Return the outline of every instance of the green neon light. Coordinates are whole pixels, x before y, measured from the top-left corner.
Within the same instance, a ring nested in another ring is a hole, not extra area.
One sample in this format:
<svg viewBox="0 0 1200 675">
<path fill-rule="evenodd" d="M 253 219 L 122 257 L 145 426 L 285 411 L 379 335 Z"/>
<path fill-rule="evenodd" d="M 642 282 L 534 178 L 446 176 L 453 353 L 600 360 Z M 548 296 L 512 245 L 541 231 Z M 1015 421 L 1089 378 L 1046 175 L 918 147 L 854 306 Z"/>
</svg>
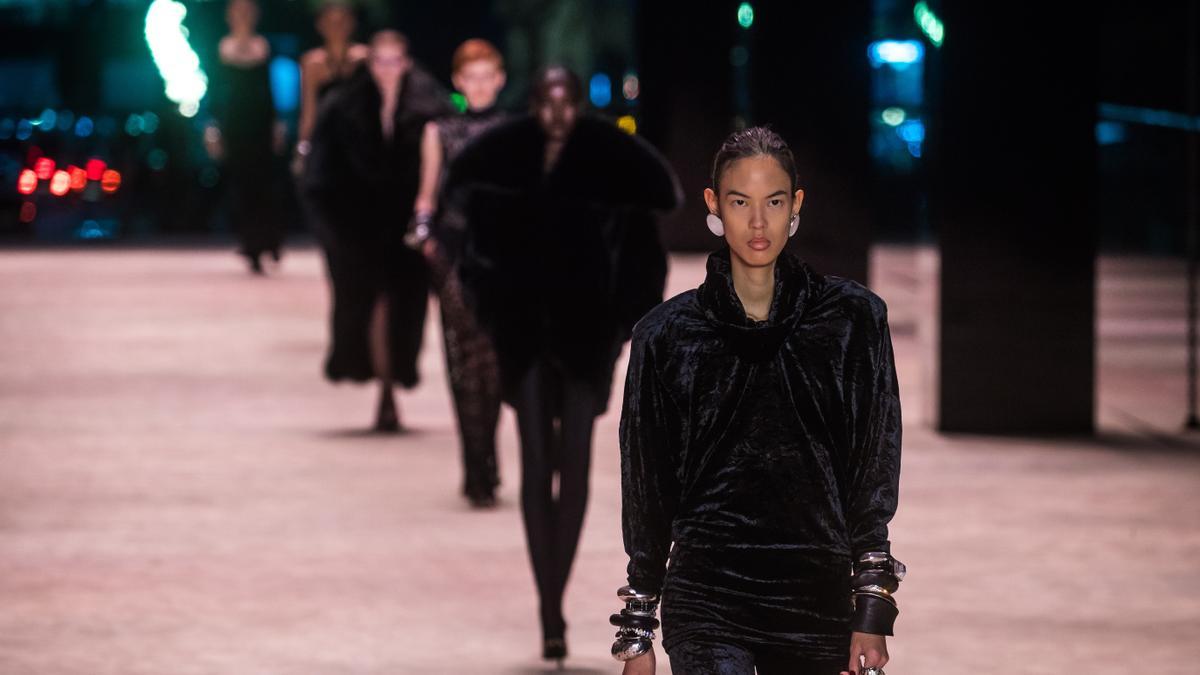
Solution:
<svg viewBox="0 0 1200 675">
<path fill-rule="evenodd" d="M 207 77 L 201 67 L 198 56 L 188 43 L 187 30 L 182 24 L 187 9 L 182 3 L 171 0 L 155 0 L 149 5 L 145 19 L 144 33 L 154 61 L 165 82 L 166 96 L 179 106 L 179 112 L 187 118 L 197 114 L 200 102 L 207 92 Z"/>
<path fill-rule="evenodd" d="M 915 4 L 913 11 L 915 21 L 934 46 L 938 48 L 943 44 L 945 31 L 943 23 L 929 7 L 925 1 L 921 0 Z"/>
<path fill-rule="evenodd" d="M 738 8 L 737 19 L 740 26 L 745 29 L 749 29 L 753 24 L 755 16 L 753 6 L 748 2 L 742 2 Z"/>
</svg>

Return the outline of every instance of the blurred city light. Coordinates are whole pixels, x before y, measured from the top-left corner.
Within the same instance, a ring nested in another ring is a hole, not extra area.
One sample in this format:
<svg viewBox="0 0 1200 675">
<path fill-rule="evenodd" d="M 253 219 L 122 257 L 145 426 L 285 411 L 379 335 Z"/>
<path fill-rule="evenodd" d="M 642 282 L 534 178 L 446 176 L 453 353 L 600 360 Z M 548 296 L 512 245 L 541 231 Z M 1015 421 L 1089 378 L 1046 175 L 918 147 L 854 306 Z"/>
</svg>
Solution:
<svg viewBox="0 0 1200 675">
<path fill-rule="evenodd" d="M 86 171 L 79 167 L 71 165 L 67 171 L 70 177 L 70 189 L 74 191 L 81 191 L 86 187 L 88 180 Z"/>
<path fill-rule="evenodd" d="M 922 61 L 924 54 L 924 46 L 916 40 L 884 40 L 871 43 L 868 48 L 868 56 L 873 66 L 878 67 L 884 64 L 895 66 L 906 66 Z"/>
<path fill-rule="evenodd" d="M 1098 107 L 1099 116 L 1110 120 L 1175 129 L 1184 131 L 1200 132 L 1200 116 L 1190 116 L 1184 113 L 1108 103 L 1100 103 Z"/>
<path fill-rule="evenodd" d="M 57 120 L 57 114 L 53 109 L 47 108 L 42 111 L 42 112 L 37 122 L 48 131 L 52 130 L 56 126 Z"/>
<path fill-rule="evenodd" d="M 636 100 L 640 94 L 640 80 L 636 74 L 630 73 L 624 77 L 622 88 L 624 98 L 631 101 Z"/>
<path fill-rule="evenodd" d="M 923 142 L 925 135 L 925 129 L 923 124 L 920 120 L 912 119 L 902 123 L 897 127 L 896 132 L 902 140 L 911 143 L 918 143 Z"/>
<path fill-rule="evenodd" d="M 637 130 L 637 123 L 635 118 L 631 115 L 623 115 L 617 119 L 617 126 L 624 131 L 632 135 L 636 134 Z"/>
<path fill-rule="evenodd" d="M 750 2 L 743 2 L 738 6 L 737 17 L 739 25 L 744 29 L 749 29 L 753 24 L 755 17 L 754 10 Z"/>
<path fill-rule="evenodd" d="M 130 114 L 125 123 L 125 131 L 128 135 L 136 137 L 144 131 L 144 122 L 141 116 L 137 114 Z"/>
<path fill-rule="evenodd" d="M 16 140 L 26 140 L 31 137 L 33 130 L 33 125 L 28 119 L 21 119 L 17 124 L 15 135 Z"/>
<path fill-rule="evenodd" d="M 596 73 L 591 77 L 589 90 L 591 103 L 599 108 L 603 108 L 609 105 L 612 99 L 612 86 L 610 78 L 605 73 Z"/>
<path fill-rule="evenodd" d="M 56 196 L 64 196 L 70 191 L 70 176 L 66 170 L 58 170 L 53 175 L 51 179 L 49 189 L 52 194 Z"/>
<path fill-rule="evenodd" d="M 54 160 L 46 157 L 40 157 L 34 164 L 33 168 L 37 178 L 40 180 L 49 180 L 55 172 L 56 164 Z"/>
<path fill-rule="evenodd" d="M 85 169 L 88 180 L 94 180 L 98 181 L 102 179 L 103 174 L 107 167 L 106 163 L 102 160 L 97 158 L 91 158 L 86 162 Z"/>
<path fill-rule="evenodd" d="M 37 210 L 35 202 L 26 201 L 22 203 L 20 208 L 19 217 L 20 222 L 25 223 L 30 223 L 36 218 Z"/>
<path fill-rule="evenodd" d="M 207 77 L 203 71 L 198 56 L 187 42 L 187 32 L 182 23 L 187 11 L 184 5 L 174 0 L 153 0 L 146 13 L 144 34 L 156 66 L 164 80 L 166 97 L 179 106 L 180 113 L 186 117 L 193 117 L 198 111 L 200 102 L 207 92 Z"/>
<path fill-rule="evenodd" d="M 1127 136 L 1127 129 L 1125 124 L 1120 122 L 1106 121 L 1098 121 L 1095 127 L 1095 134 L 1097 145 L 1110 145 L 1120 143 L 1125 141 Z"/>
<path fill-rule="evenodd" d="M 0 140 L 6 140 L 12 137 L 16 129 L 16 123 L 10 118 L 5 118 L 0 121 Z"/>
<path fill-rule="evenodd" d="M 152 134 L 157 131 L 159 123 L 159 117 L 154 113 L 146 110 L 142 115 L 144 133 L 148 134 Z"/>
<path fill-rule="evenodd" d="M 115 170 L 109 169 L 104 171 L 101 178 L 101 186 L 104 192 L 109 193 L 116 192 L 120 186 L 121 182 L 121 174 Z"/>
<path fill-rule="evenodd" d="M 882 111 L 881 116 L 882 121 L 889 126 L 895 127 L 901 124 L 906 119 L 906 114 L 903 108 L 895 107 L 890 107 Z"/>
<path fill-rule="evenodd" d="M 451 93 L 451 101 L 455 108 L 461 113 L 466 112 L 468 108 L 468 104 L 465 96 L 458 92 Z"/>
<path fill-rule="evenodd" d="M 942 22 L 930 8 L 927 3 L 922 0 L 916 3 L 913 11 L 916 22 L 923 32 L 934 46 L 938 48 L 943 44 L 944 38 L 944 26 Z"/>
<path fill-rule="evenodd" d="M 94 129 L 94 124 L 90 117 L 84 116 L 80 116 L 77 121 L 75 127 L 75 134 L 80 137 L 87 137 L 91 135 Z"/>
<path fill-rule="evenodd" d="M 36 173 L 30 169 L 25 169 L 20 172 L 18 179 L 17 189 L 20 194 L 27 195 L 31 194 L 36 191 L 38 180 Z"/>
<path fill-rule="evenodd" d="M 296 111 L 299 107 L 300 89 L 300 67 L 294 59 L 284 56 L 276 56 L 271 60 L 269 68 L 270 82 L 274 104 L 277 111 L 284 114 Z"/>
<path fill-rule="evenodd" d="M 83 221 L 75 232 L 75 236 L 81 239 L 106 239 L 115 237 L 117 233 L 117 223 L 111 219 L 101 220 L 88 219 Z"/>
</svg>

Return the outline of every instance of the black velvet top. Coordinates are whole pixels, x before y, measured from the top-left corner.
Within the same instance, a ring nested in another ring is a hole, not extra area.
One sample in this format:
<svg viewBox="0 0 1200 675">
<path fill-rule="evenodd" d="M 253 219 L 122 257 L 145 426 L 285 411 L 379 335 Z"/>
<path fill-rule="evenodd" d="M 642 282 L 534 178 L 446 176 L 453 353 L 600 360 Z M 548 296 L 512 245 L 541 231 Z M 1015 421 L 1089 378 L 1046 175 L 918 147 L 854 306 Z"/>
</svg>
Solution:
<svg viewBox="0 0 1200 675">
<path fill-rule="evenodd" d="M 728 248 L 710 255 L 705 283 L 652 309 L 635 327 L 621 423 L 624 534 L 630 585 L 647 592 L 661 591 L 664 647 L 692 638 L 775 645 L 793 649 L 812 658 L 839 658 L 847 654 L 851 615 L 850 561 L 861 552 L 890 550 L 887 526 L 896 509 L 900 456 L 901 418 L 892 349 L 883 300 L 853 281 L 819 275 L 787 252 L 777 262 L 775 292 L 767 321 L 749 320 L 733 288 Z"/>
</svg>

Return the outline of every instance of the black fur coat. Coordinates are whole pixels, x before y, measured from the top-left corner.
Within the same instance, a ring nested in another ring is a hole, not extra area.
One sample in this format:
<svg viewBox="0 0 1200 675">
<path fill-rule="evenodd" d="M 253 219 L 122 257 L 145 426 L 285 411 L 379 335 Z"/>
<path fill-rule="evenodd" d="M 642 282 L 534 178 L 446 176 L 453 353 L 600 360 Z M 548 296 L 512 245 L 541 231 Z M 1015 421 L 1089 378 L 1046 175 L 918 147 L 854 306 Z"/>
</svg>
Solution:
<svg viewBox="0 0 1200 675">
<path fill-rule="evenodd" d="M 496 344 L 505 396 L 510 400 L 517 381 L 538 358 L 594 385 L 601 413 L 607 406 L 615 361 L 638 318 L 661 301 L 666 277 L 666 260 L 653 211 L 674 209 L 682 201 L 678 180 L 661 155 L 645 141 L 621 131 L 605 120 L 581 117 L 549 173 L 543 171 L 545 136 L 534 118 L 527 115 L 493 129 L 468 145 L 451 166 L 445 189 L 449 193 L 465 193 L 468 225 L 460 273 L 470 301 Z"/>
</svg>

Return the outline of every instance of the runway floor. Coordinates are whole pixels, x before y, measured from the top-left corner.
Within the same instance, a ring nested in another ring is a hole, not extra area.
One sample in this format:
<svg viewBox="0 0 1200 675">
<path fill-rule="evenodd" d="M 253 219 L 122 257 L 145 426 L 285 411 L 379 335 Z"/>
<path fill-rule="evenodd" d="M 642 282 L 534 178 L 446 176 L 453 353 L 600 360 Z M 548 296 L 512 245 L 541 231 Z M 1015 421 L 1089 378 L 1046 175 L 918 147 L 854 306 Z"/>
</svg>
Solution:
<svg viewBox="0 0 1200 675">
<path fill-rule="evenodd" d="M 343 675 L 407 673 L 534 673 L 554 670 L 540 661 L 534 591 L 519 522 L 515 428 L 507 410 L 500 429 L 503 481 L 497 510 L 473 512 L 458 495 L 459 463 L 436 319 L 430 321 L 419 389 L 400 396 L 409 434 L 368 435 L 375 395 L 371 387 L 331 386 L 320 377 L 328 299 L 319 258 L 312 249 L 293 250 L 271 276 L 251 279 L 231 252 L 211 249 L 0 250 L 0 675 Z M 1005 439 L 935 434 L 924 424 L 928 309 L 920 251 L 889 247 L 875 255 L 876 289 L 890 304 L 907 423 L 900 509 L 892 530 L 895 551 L 912 571 L 899 596 L 902 609 L 889 675 L 1194 672 L 1200 623 L 1200 438 L 1183 436 L 1183 267 L 1164 261 L 1106 258 L 1100 265 L 1098 410 L 1103 432 L 1093 439 Z M 625 565 L 619 528 L 619 479 L 615 407 L 597 425 L 590 511 L 567 599 L 569 673 L 619 673 L 608 652 L 613 630 L 606 624 Z M 694 287 L 703 273 L 701 257 L 674 258 L 671 289 Z"/>
</svg>

